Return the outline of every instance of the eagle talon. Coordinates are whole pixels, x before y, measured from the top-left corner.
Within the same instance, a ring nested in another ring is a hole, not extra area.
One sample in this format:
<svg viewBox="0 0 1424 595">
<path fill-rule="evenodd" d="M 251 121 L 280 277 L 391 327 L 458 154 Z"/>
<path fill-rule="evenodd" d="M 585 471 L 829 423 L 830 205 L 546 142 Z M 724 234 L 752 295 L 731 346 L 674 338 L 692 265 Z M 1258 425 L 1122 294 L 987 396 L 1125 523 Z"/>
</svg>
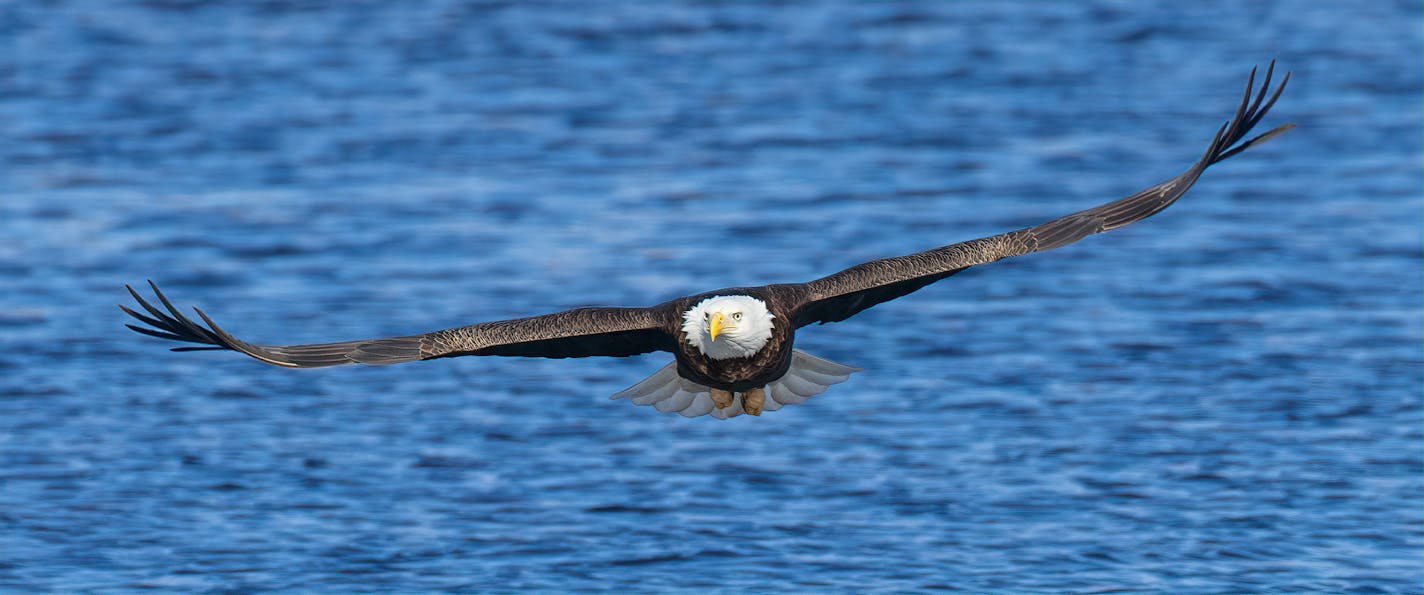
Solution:
<svg viewBox="0 0 1424 595">
<path fill-rule="evenodd" d="M 763 388 L 752 388 L 742 394 L 744 411 L 748 414 L 755 416 L 759 416 L 762 412 L 765 398 L 765 393 Z"/>
<path fill-rule="evenodd" d="M 719 409 L 729 407 L 733 401 L 733 394 L 729 391 L 713 388 L 710 391 L 710 395 L 715 407 Z"/>
</svg>

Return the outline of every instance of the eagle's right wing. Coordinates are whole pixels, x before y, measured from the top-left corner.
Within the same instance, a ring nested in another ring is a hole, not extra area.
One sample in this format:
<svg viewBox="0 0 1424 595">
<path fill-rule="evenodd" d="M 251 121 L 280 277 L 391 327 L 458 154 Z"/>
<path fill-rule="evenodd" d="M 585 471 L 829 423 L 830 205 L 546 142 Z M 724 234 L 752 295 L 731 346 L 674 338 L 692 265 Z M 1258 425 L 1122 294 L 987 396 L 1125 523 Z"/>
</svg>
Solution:
<svg viewBox="0 0 1424 595">
<path fill-rule="evenodd" d="M 513 356 L 557 358 L 599 356 L 628 356 L 657 351 L 673 351 L 676 340 L 664 328 L 657 308 L 581 308 L 546 315 L 477 324 L 418 335 L 318 344 L 292 345 L 260 345 L 245 342 L 226 332 L 202 311 L 194 309 L 207 325 L 200 324 L 181 313 L 150 280 L 150 285 L 164 309 L 153 306 L 131 287 L 126 287 L 147 315 L 121 305 L 122 309 L 148 326 L 126 325 L 134 331 L 159 338 L 202 345 L 175 347 L 174 351 L 211 350 L 234 350 L 273 365 L 304 368 L 360 363 L 378 365 L 466 355 Z"/>
</svg>

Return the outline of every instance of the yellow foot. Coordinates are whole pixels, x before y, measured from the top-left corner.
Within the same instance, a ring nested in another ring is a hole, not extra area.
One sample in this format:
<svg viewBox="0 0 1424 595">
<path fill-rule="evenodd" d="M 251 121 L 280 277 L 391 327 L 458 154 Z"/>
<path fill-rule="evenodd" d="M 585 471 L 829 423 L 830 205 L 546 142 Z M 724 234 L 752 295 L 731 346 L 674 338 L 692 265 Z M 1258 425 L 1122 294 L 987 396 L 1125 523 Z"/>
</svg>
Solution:
<svg viewBox="0 0 1424 595">
<path fill-rule="evenodd" d="M 715 406 L 719 409 L 727 407 L 731 405 L 733 400 L 733 394 L 728 391 L 713 388 L 709 390 L 711 398 Z"/>
<path fill-rule="evenodd" d="M 744 411 L 751 415 L 758 416 L 762 413 L 763 409 L 765 394 L 763 388 L 754 388 L 742 393 Z"/>
</svg>

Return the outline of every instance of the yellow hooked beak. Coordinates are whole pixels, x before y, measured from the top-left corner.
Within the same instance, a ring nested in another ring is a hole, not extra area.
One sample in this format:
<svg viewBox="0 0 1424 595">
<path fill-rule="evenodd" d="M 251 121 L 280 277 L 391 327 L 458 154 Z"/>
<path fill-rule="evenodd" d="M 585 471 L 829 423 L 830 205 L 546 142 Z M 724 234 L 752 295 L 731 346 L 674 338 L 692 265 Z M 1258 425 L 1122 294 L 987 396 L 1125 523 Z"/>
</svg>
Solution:
<svg viewBox="0 0 1424 595">
<path fill-rule="evenodd" d="M 725 315 L 721 312 L 717 312 L 712 314 L 709 320 L 709 334 L 712 341 L 716 340 L 717 336 L 721 333 L 725 326 Z"/>
</svg>

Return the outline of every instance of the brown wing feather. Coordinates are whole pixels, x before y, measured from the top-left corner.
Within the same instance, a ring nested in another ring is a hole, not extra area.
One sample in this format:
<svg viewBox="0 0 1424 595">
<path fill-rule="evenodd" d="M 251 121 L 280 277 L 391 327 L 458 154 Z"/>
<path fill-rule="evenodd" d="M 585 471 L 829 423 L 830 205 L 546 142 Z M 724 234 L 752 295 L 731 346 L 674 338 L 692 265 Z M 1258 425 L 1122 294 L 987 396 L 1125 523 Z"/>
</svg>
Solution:
<svg viewBox="0 0 1424 595">
<path fill-rule="evenodd" d="M 176 351 L 224 349 L 233 350 L 274 365 L 305 368 L 361 363 L 379 365 L 463 355 L 494 355 L 559 358 L 597 356 L 626 356 L 674 348 L 674 340 L 661 323 L 660 311 L 654 308 L 583 308 L 540 316 L 472 325 L 418 335 L 318 344 L 272 346 L 247 343 L 226 332 L 201 310 L 195 310 L 206 326 L 182 314 L 150 280 L 150 286 L 164 308 L 154 306 L 131 287 L 125 286 L 147 315 L 121 305 L 123 310 L 147 326 L 125 325 L 134 331 L 155 337 L 199 345 L 172 348 Z"/>
<path fill-rule="evenodd" d="M 1290 129 L 1294 124 L 1283 125 L 1244 142 L 1240 142 L 1276 102 L 1290 77 L 1288 72 L 1268 100 L 1265 96 L 1274 70 L 1274 60 L 1266 72 L 1263 85 L 1252 101 L 1256 70 L 1252 70 L 1243 98 L 1232 120 L 1220 128 L 1204 155 L 1186 171 L 1173 178 L 1124 198 L 1066 216 L 1032 227 L 946 246 L 910 255 L 867 262 L 803 285 L 803 300 L 795 310 L 796 326 L 840 321 L 877 304 L 900 297 L 973 266 L 1019 255 L 1061 247 L 1093 234 L 1118 228 L 1148 217 L 1166 208 L 1183 195 L 1209 166 Z"/>
</svg>

